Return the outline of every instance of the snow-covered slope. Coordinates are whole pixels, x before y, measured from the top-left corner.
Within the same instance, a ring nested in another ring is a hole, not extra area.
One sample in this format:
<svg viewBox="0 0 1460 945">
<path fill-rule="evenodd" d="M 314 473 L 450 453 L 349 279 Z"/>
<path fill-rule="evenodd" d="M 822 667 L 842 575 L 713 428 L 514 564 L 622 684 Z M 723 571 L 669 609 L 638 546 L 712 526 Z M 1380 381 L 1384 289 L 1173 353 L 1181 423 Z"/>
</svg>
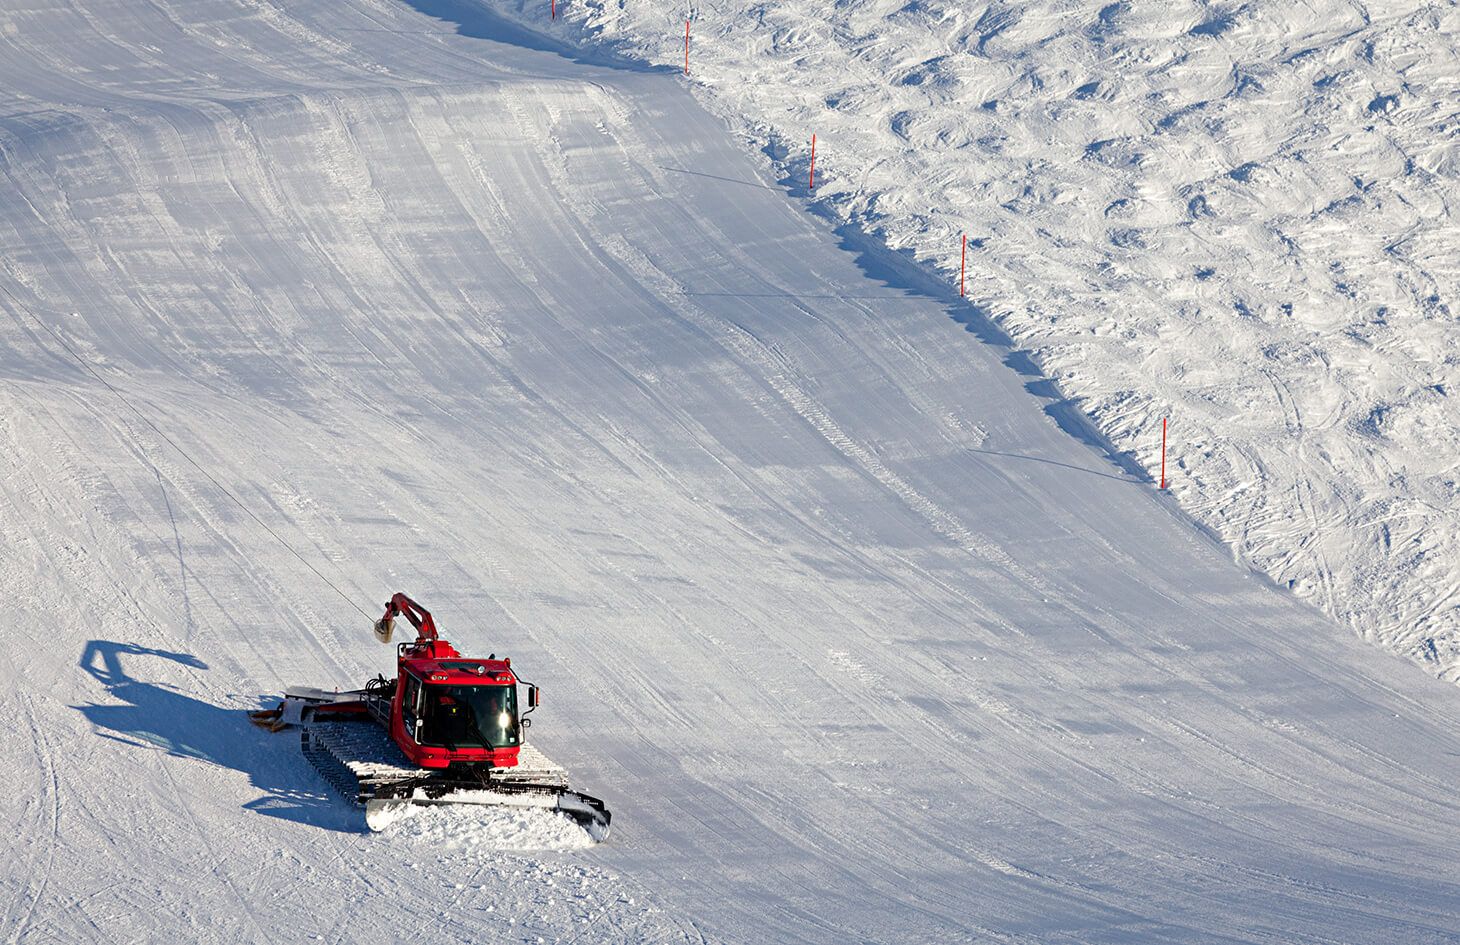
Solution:
<svg viewBox="0 0 1460 945">
<path fill-rule="evenodd" d="M 1454 457 L 1460 444 L 1460 330 L 1456 326 L 1460 241 L 1453 205 L 1460 190 L 1460 9 L 1452 2 L 1363 3 L 1347 0 L 1244 3 L 1149 0 L 954 4 L 929 0 L 756 3 L 710 0 L 693 3 L 692 74 L 704 100 L 775 157 L 796 187 L 804 191 L 811 134 L 819 135 L 817 199 L 839 219 L 957 280 L 961 231 L 972 239 L 968 290 L 1117 443 L 1156 473 L 1162 416 L 1172 420 L 1173 486 L 1182 504 L 1267 573 L 1357 629 L 1453 680 L 1460 678 L 1460 494 Z M 685 8 L 610 0 L 562 3 L 563 25 L 657 63 L 682 63 Z M 516 15 L 539 19 L 537 0 L 493 0 Z"/>
<path fill-rule="evenodd" d="M 6 12 L 0 41 L 0 563 L 9 631 L 0 642 L 0 811 L 13 829 L 0 879 L 0 928 L 8 941 L 836 942 L 1452 942 L 1459 926 L 1460 730 L 1455 691 L 1374 650 L 1243 568 L 1089 439 L 952 299 L 911 291 L 894 261 L 852 254 L 768 178 L 670 76 L 565 54 L 468 8 L 373 1 L 93 3 Z M 287 683 L 352 685 L 390 665 L 366 622 L 395 589 L 418 595 L 462 648 L 509 654 L 548 694 L 533 737 L 616 812 L 611 842 L 579 851 L 539 825 L 503 823 L 456 831 L 432 817 L 363 836 L 290 743 L 247 726 L 242 712 Z"/>
</svg>

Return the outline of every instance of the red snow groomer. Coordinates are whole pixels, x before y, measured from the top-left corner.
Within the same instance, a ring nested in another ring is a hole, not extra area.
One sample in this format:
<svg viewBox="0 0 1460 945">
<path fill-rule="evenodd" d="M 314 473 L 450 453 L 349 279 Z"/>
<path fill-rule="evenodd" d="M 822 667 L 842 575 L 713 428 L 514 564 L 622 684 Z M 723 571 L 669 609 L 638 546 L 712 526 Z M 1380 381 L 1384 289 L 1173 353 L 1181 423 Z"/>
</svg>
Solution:
<svg viewBox="0 0 1460 945">
<path fill-rule="evenodd" d="M 398 643 L 396 678 L 376 677 L 362 689 L 343 692 L 298 687 L 288 689 L 278 708 L 251 713 L 251 721 L 274 732 L 298 724 L 304 753 L 335 788 L 365 809 L 367 822 L 373 829 L 383 824 L 392 809 L 411 804 L 466 804 L 553 808 L 575 819 L 598 841 L 607 838 L 611 815 L 601 800 L 570 789 L 566 771 L 524 740 L 523 733 L 532 723 L 526 717 L 540 705 L 540 689 L 527 682 L 526 711 L 518 714 L 518 680 L 508 658 L 466 658 L 439 636 L 430 613 L 399 592 L 387 603 L 384 616 L 375 624 L 375 635 L 384 643 L 391 642 L 395 618 L 403 614 L 418 633 L 415 641 Z"/>
</svg>

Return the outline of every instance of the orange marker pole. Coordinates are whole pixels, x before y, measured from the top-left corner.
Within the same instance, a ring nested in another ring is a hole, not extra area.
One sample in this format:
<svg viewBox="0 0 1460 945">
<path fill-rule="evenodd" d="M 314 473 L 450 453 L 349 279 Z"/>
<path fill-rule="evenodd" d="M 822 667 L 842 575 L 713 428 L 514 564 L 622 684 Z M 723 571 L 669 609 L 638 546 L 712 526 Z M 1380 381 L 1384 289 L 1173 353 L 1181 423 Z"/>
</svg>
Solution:
<svg viewBox="0 0 1460 945">
<path fill-rule="evenodd" d="M 1167 435 L 1167 419 L 1163 417 L 1162 434 L 1161 466 L 1160 489 L 1165 491 L 1166 487 L 1166 457 Z"/>
<path fill-rule="evenodd" d="M 689 60 L 690 38 L 690 20 L 686 19 L 684 57 L 684 75 L 689 76 Z"/>
<path fill-rule="evenodd" d="M 811 140 L 811 149 L 810 170 L 808 188 L 810 190 L 814 190 L 815 154 L 816 136 L 814 133 Z"/>
<path fill-rule="evenodd" d="M 960 296 L 965 296 L 965 291 L 966 253 L 967 247 L 967 237 L 965 232 L 962 237 L 962 255 L 960 273 Z"/>
</svg>

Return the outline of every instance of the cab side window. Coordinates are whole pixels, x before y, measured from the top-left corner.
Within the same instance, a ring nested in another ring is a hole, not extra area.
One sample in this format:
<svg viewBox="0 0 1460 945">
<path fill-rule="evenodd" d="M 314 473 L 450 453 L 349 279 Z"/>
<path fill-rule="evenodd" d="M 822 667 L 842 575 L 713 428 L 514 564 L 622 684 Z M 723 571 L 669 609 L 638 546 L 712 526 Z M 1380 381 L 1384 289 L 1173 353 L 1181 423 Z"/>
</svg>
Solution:
<svg viewBox="0 0 1460 945">
<path fill-rule="evenodd" d="M 416 723 L 418 716 L 421 691 L 421 682 L 415 677 L 407 674 L 402 701 L 402 716 L 406 733 L 414 742 L 416 738 Z"/>
</svg>

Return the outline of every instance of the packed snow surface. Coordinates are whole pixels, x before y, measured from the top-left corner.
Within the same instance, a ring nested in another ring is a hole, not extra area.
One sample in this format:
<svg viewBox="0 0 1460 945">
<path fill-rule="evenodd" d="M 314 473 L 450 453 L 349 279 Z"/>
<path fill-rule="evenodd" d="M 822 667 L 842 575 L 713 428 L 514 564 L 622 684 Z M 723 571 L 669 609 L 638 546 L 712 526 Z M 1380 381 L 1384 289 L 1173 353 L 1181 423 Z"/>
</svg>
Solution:
<svg viewBox="0 0 1460 945">
<path fill-rule="evenodd" d="M 1161 417 L 1171 420 L 1171 484 L 1183 505 L 1271 576 L 1357 629 L 1453 680 L 1460 680 L 1460 305 L 1460 8 L 1453 2 L 1103 0 L 959 3 L 936 0 L 848 0 L 844 2 L 700 0 L 688 6 L 601 0 L 563 2 L 561 27 L 649 60 L 682 68 L 685 18 L 692 18 L 691 76 L 702 98 L 777 162 L 784 179 L 806 192 L 811 134 L 818 135 L 816 200 L 838 220 L 957 282 L 962 232 L 969 236 L 967 293 L 1026 349 L 1117 445 L 1158 476 Z M 516 16 L 539 19 L 537 0 L 492 0 Z"/>
<path fill-rule="evenodd" d="M 1101 443 L 977 314 L 946 294 L 922 291 L 903 261 L 839 237 L 689 93 L 680 75 L 573 48 L 447 0 L 42 0 L 0 11 L 0 566 L 8 631 L 0 641 L 0 821 L 10 826 L 0 880 L 0 942 L 693 943 L 1460 943 L 1460 711 L 1456 689 L 1373 647 L 1245 567 Z M 504 655 L 546 694 L 529 736 L 614 812 L 612 838 L 585 850 L 493 850 L 492 825 L 416 819 L 372 835 L 301 757 L 296 734 L 257 730 L 245 718 L 290 684 L 351 688 L 394 666 L 368 628 L 397 589 L 420 599 L 463 653 Z"/>
</svg>

